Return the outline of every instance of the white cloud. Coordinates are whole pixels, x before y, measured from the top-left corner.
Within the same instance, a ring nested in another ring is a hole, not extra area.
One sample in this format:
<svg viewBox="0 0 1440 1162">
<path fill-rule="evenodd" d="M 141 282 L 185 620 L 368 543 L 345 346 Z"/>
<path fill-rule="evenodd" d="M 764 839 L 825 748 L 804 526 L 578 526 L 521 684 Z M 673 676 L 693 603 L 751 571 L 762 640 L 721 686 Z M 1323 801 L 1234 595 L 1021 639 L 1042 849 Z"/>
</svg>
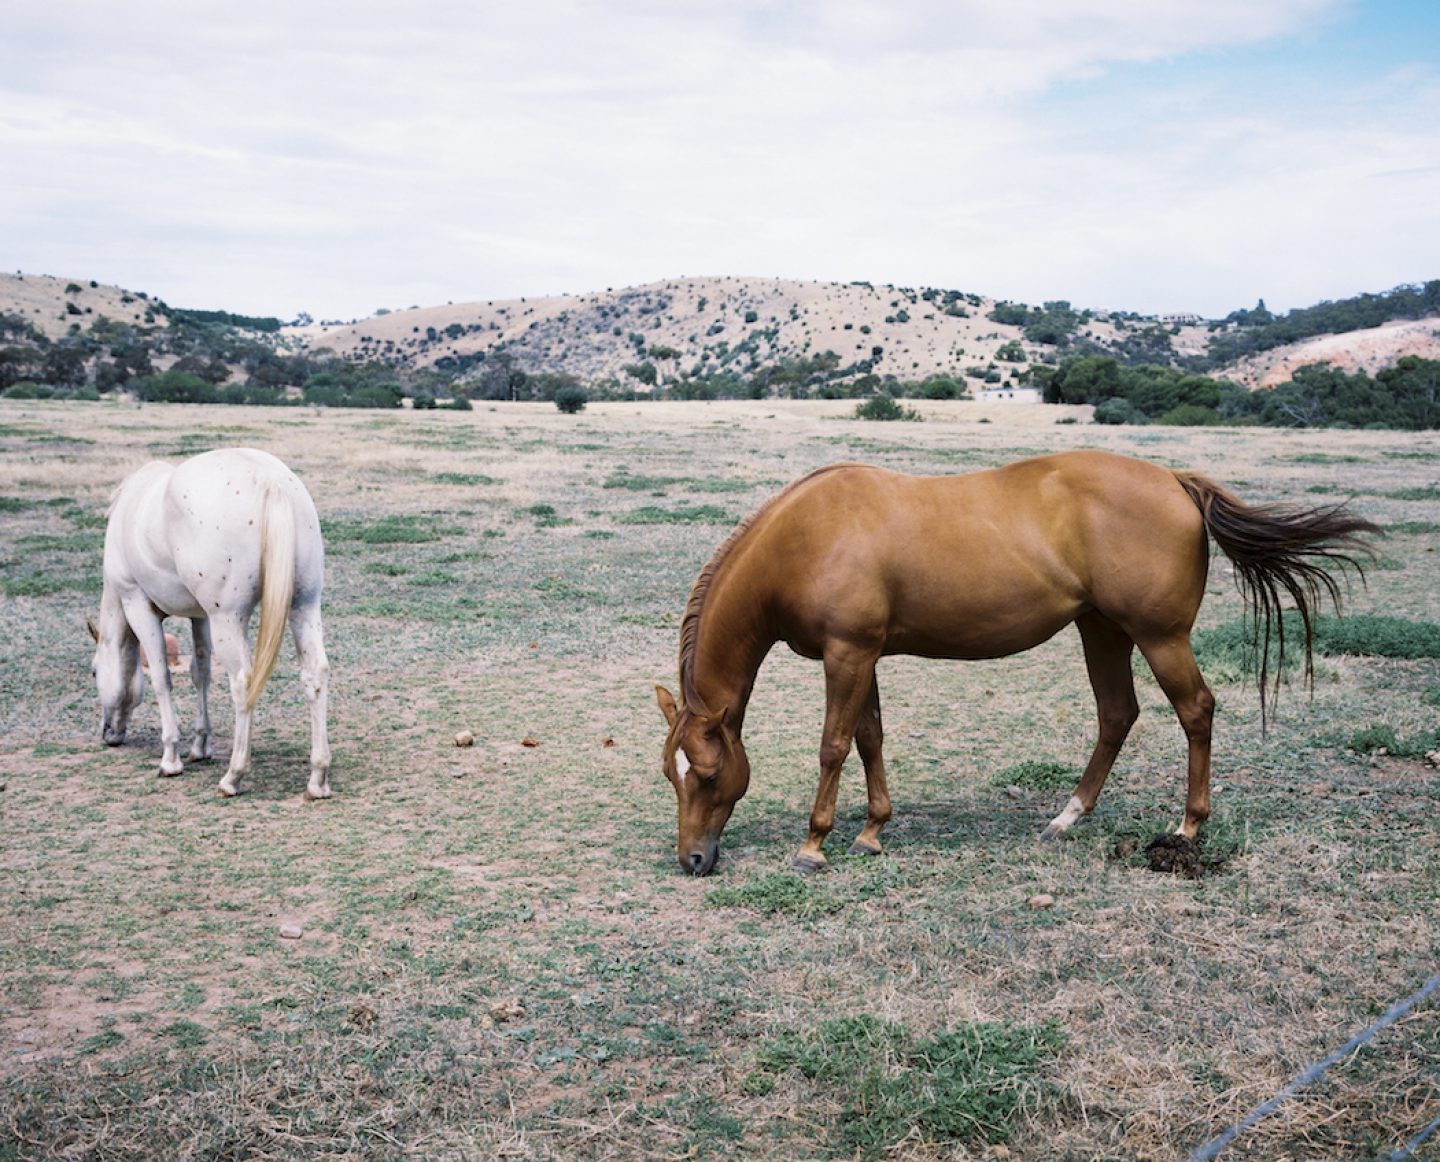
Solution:
<svg viewBox="0 0 1440 1162">
<path fill-rule="evenodd" d="M 1240 49 L 1271 37 L 1312 38 L 1350 10 L 1337 0 L 1075 0 L 967 0 L 957 3 L 582 3 L 252 4 L 222 14 L 151 0 L 116 6 L 84 0 L 58 9 L 11 14 L 7 69 L 0 73 L 0 146 L 19 180 L 0 184 L 0 212 L 19 267 L 123 282 L 180 304 L 282 313 L 361 314 L 383 305 L 602 287 L 681 273 L 746 273 L 941 284 L 1035 299 L 1054 296 L 1143 309 L 1203 298 L 1205 310 L 1234 307 L 1264 275 L 1294 267 L 1299 303 L 1319 264 L 1315 242 L 1367 201 L 1407 224 L 1436 194 L 1434 146 L 1402 126 L 1415 111 L 1435 112 L 1427 67 L 1377 78 L 1339 134 L 1297 110 L 1219 108 L 1168 70 L 1199 52 Z M 1103 124 L 1069 123 L 1054 94 L 1109 93 L 1117 75 L 1156 87 L 1120 134 Z M 1394 223 L 1363 228 L 1343 268 L 1357 278 L 1395 269 Z"/>
</svg>

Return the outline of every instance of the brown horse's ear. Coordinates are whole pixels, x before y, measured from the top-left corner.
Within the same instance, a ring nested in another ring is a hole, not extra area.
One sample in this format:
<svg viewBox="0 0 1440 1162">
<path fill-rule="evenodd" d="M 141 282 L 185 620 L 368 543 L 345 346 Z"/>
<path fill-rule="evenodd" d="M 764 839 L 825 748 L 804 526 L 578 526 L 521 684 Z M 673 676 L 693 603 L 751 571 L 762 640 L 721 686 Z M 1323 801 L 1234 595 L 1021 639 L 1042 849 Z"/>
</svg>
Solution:
<svg viewBox="0 0 1440 1162">
<path fill-rule="evenodd" d="M 667 689 L 657 684 L 655 690 L 658 704 L 669 725 L 673 726 L 678 716 L 678 708 L 675 698 Z"/>
<path fill-rule="evenodd" d="M 87 616 L 86 619 L 86 626 L 93 639 L 98 643 L 100 639 L 98 628 L 92 618 Z"/>
</svg>

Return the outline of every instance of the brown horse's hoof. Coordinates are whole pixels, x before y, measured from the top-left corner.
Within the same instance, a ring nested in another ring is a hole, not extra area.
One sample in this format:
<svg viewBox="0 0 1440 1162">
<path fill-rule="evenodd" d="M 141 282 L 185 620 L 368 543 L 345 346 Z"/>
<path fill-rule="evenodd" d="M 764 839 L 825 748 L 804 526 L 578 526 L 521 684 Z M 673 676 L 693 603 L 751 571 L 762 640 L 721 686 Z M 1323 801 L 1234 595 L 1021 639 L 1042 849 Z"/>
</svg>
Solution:
<svg viewBox="0 0 1440 1162">
<path fill-rule="evenodd" d="M 792 868 L 797 872 L 808 875 L 822 871 L 827 867 L 827 861 L 803 854 L 796 856 L 792 862 Z"/>
<path fill-rule="evenodd" d="M 847 854 L 854 856 L 877 856 L 882 854 L 882 849 L 878 846 L 873 847 L 862 843 L 858 839 L 852 843 L 848 850 Z"/>
</svg>

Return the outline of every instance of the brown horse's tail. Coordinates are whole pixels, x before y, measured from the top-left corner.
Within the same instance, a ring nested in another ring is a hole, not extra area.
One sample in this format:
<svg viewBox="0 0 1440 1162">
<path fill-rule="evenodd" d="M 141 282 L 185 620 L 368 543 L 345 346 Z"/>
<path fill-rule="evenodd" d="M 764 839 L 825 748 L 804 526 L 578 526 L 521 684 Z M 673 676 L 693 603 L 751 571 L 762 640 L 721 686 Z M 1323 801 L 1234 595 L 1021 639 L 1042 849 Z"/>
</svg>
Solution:
<svg viewBox="0 0 1440 1162">
<path fill-rule="evenodd" d="M 261 512 L 260 618 L 247 693 L 246 710 L 253 710 L 272 672 L 277 660 L 294 594 L 296 531 L 293 509 L 290 499 L 278 484 L 270 483 L 264 487 Z"/>
<path fill-rule="evenodd" d="M 1353 568 L 1364 579 L 1362 559 L 1369 561 L 1375 554 L 1363 537 L 1382 533 L 1378 525 L 1354 514 L 1343 504 L 1305 509 L 1282 505 L 1248 505 L 1212 480 L 1194 473 L 1176 472 L 1180 484 L 1199 508 L 1208 532 L 1234 566 L 1237 583 L 1253 613 L 1252 642 L 1259 660 L 1262 726 L 1277 694 L 1286 649 L 1281 597 L 1288 592 L 1303 625 L 1306 681 L 1313 681 L 1313 617 L 1324 595 L 1339 612 L 1341 592 L 1331 569 Z M 1271 638 L 1276 642 L 1276 675 L 1272 685 L 1268 676 Z"/>
</svg>

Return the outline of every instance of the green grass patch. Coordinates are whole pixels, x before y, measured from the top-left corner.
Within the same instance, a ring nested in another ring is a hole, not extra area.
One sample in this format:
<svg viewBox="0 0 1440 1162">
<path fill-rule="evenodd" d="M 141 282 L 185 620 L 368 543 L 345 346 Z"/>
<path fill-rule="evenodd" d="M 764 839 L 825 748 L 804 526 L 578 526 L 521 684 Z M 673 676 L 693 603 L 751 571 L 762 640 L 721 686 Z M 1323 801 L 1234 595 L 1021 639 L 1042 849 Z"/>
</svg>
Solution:
<svg viewBox="0 0 1440 1162">
<path fill-rule="evenodd" d="M 1353 455 L 1321 453 L 1302 453 L 1284 458 L 1285 462 L 1297 464 L 1316 464 L 1323 465 L 1347 463 L 1362 463 L 1366 462 L 1362 457 Z"/>
<path fill-rule="evenodd" d="M 208 1031 L 193 1021 L 183 1019 L 171 1023 L 158 1030 L 160 1035 L 171 1038 L 179 1048 L 195 1048 L 205 1044 L 209 1037 Z"/>
<path fill-rule="evenodd" d="M 98 554 L 103 550 L 104 534 L 96 531 L 62 534 L 28 534 L 16 538 L 15 545 L 33 552 L 52 552 Z"/>
<path fill-rule="evenodd" d="M 763 877 L 740 886 L 715 888 L 705 894 L 704 901 L 708 907 L 740 907 L 753 909 L 768 915 L 783 914 L 801 917 L 813 917 L 837 912 L 845 906 L 844 901 L 834 898 L 818 887 L 814 879 L 791 873 L 780 873 Z"/>
<path fill-rule="evenodd" d="M 498 478 L 482 474 L 454 472 L 443 472 L 430 475 L 430 480 L 434 483 L 466 487 L 477 486 L 492 486 L 501 483 Z"/>
<path fill-rule="evenodd" d="M 461 580 L 456 574 L 440 569 L 430 569 L 410 577 L 409 584 L 419 587 L 445 587 L 459 584 Z"/>
<path fill-rule="evenodd" d="M 1440 533 L 1440 522 L 1425 520 L 1410 520 L 1391 523 L 1385 528 L 1388 533 L 1407 535 L 1427 535 Z"/>
<path fill-rule="evenodd" d="M 113 1028 L 109 1028 L 84 1040 L 78 1050 L 76 1055 L 83 1057 L 106 1051 L 115 1048 L 124 1043 L 125 1039 L 124 1035 Z"/>
<path fill-rule="evenodd" d="M 547 599 L 581 605 L 602 604 L 600 595 L 559 576 L 549 576 L 535 583 L 533 588 Z"/>
<path fill-rule="evenodd" d="M 373 520 L 345 519 L 321 519 L 322 531 L 327 542 L 355 541 L 368 544 L 427 543 L 459 532 L 459 529 L 439 525 L 432 515 L 388 514 Z"/>
<path fill-rule="evenodd" d="M 521 514 L 530 516 L 534 518 L 538 527 L 546 528 L 557 527 L 576 523 L 573 519 L 560 516 L 555 508 L 548 504 L 537 504 L 521 510 Z"/>
<path fill-rule="evenodd" d="M 1324 617 L 1319 619 L 1316 628 L 1317 647 L 1321 653 L 1332 655 L 1351 655 L 1414 659 L 1440 657 L 1440 625 L 1391 616 L 1377 615 L 1358 615 L 1351 617 Z M 1298 641 L 1298 618 L 1295 624 Z"/>
<path fill-rule="evenodd" d="M 1440 657 L 1440 625 L 1386 615 L 1358 615 L 1349 617 L 1320 616 L 1314 620 L 1315 649 L 1318 654 L 1417 659 Z M 1237 680 L 1254 676 L 1258 671 L 1258 657 L 1249 620 L 1243 619 L 1193 633 L 1192 642 L 1201 670 L 1216 680 Z M 1284 617 L 1286 648 L 1284 672 L 1289 674 L 1300 661 L 1304 630 L 1297 614 Z M 1271 673 L 1276 669 L 1273 656 L 1276 642 L 1272 639 Z"/>
<path fill-rule="evenodd" d="M 684 481 L 684 477 L 634 474 L 622 467 L 604 481 L 603 488 L 608 489 L 621 489 L 631 491 L 660 491 Z"/>
<path fill-rule="evenodd" d="M 1346 744 L 1349 749 L 1361 754 L 1386 753 L 1399 758 L 1420 759 L 1440 748 L 1440 730 L 1422 731 L 1412 736 L 1400 738 L 1394 727 L 1386 724 L 1373 724 L 1354 731 Z"/>
<path fill-rule="evenodd" d="M 673 508 L 664 508 L 657 506 L 642 506 L 618 517 L 618 522 L 624 524 L 682 524 L 697 523 L 730 524 L 736 519 L 723 508 L 711 505 L 690 505 L 682 504 Z"/>
<path fill-rule="evenodd" d="M 99 592 L 102 585 L 101 573 L 98 567 L 90 572 L 80 573 L 74 572 L 54 573 L 29 570 L 5 575 L 2 583 L 5 594 L 10 597 L 43 597 L 64 592 Z"/>
<path fill-rule="evenodd" d="M 1002 787 L 1015 786 L 1032 790 L 1061 790 L 1073 787 L 1079 777 L 1074 768 L 1066 764 L 1051 760 L 1026 760 L 995 772 L 989 780 L 993 785 Z"/>
<path fill-rule="evenodd" d="M 745 1083 L 751 1093 L 762 1093 L 786 1074 L 798 1074 L 824 1088 L 843 1109 L 831 1127 L 837 1147 L 866 1159 L 878 1158 L 914 1132 L 926 1141 L 998 1145 L 1010 1139 L 1021 1111 L 1054 1093 L 1043 1072 L 1066 1044 L 1058 1023 L 1031 1026 L 986 1022 L 969 1023 L 917 1040 L 904 1025 L 867 1014 L 825 1021 L 814 1032 L 785 1034 L 771 1040 L 757 1053 L 757 1069 Z"/>
</svg>

